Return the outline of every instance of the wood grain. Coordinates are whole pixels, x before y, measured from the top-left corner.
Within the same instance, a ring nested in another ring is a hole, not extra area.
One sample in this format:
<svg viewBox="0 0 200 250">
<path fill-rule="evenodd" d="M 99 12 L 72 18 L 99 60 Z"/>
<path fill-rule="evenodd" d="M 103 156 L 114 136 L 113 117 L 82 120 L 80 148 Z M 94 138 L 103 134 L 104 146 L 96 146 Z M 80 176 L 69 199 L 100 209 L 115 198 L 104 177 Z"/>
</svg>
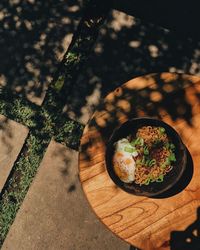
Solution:
<svg viewBox="0 0 200 250">
<path fill-rule="evenodd" d="M 131 244 L 141 249 L 147 250 L 158 249 L 165 250 L 170 249 L 171 240 L 171 235 L 173 231 L 183 231 L 195 221 L 197 217 L 197 209 L 200 205 L 200 170 L 199 166 L 200 158 L 200 92 L 200 77 L 166 73 L 148 75 L 131 80 L 126 83 L 107 96 L 94 114 L 84 131 L 81 141 L 81 148 L 79 156 L 79 171 L 81 183 L 86 196 L 92 208 L 101 221 L 114 233 L 121 238 Z M 116 186 L 112 181 L 107 173 L 105 166 L 105 152 L 106 144 L 114 129 L 129 118 L 138 117 L 144 116 L 156 117 L 163 120 L 174 127 L 180 135 L 183 141 L 189 150 L 193 160 L 194 170 L 192 179 L 185 189 L 175 195 L 165 198 L 159 199 L 135 196 L 125 192 Z"/>
</svg>

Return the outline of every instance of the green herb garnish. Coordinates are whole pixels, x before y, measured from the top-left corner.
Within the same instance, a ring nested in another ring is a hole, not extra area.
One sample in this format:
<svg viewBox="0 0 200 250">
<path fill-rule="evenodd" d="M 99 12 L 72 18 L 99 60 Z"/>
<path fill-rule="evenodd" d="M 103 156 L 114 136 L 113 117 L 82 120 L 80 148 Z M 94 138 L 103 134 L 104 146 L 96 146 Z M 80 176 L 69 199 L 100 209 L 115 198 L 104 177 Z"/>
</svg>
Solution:
<svg viewBox="0 0 200 250">
<path fill-rule="evenodd" d="M 162 164 L 161 167 L 161 168 L 165 168 L 167 166 L 166 162 Z"/>
<path fill-rule="evenodd" d="M 173 153 L 172 152 L 168 158 L 170 162 L 175 162 L 176 160 L 175 154 Z"/>
<path fill-rule="evenodd" d="M 167 149 L 171 148 L 170 147 L 170 143 L 168 142 L 164 144 L 164 147 Z"/>
<path fill-rule="evenodd" d="M 149 166 L 149 162 L 152 160 L 148 159 L 147 159 L 145 163 L 146 166 Z"/>
<path fill-rule="evenodd" d="M 165 132 L 165 128 L 161 127 L 159 127 L 159 130 L 161 134 L 164 134 Z"/>
<path fill-rule="evenodd" d="M 173 150 L 175 149 L 175 145 L 172 143 L 170 143 L 170 149 Z"/>
<path fill-rule="evenodd" d="M 147 185 L 149 185 L 150 181 L 151 181 L 150 176 L 145 182 L 144 184 Z"/>
<path fill-rule="evenodd" d="M 171 149 L 173 151 L 175 149 L 175 145 L 172 143 L 167 142 L 167 143 L 164 144 L 165 148 L 167 149 Z"/>
<path fill-rule="evenodd" d="M 164 175 L 162 173 L 156 180 L 156 182 L 163 182 Z"/>
<path fill-rule="evenodd" d="M 144 141 L 143 138 L 138 137 L 138 138 L 132 141 L 131 144 L 133 146 L 137 146 L 135 145 L 142 146 L 144 145 Z"/>
<path fill-rule="evenodd" d="M 156 164 L 156 160 L 155 159 L 151 159 L 153 160 L 150 160 L 149 165 L 150 167 Z"/>
<path fill-rule="evenodd" d="M 142 159 L 142 162 L 140 163 L 145 164 L 145 157 L 143 155 Z"/>
<path fill-rule="evenodd" d="M 126 146 L 124 149 L 125 152 L 132 153 L 134 152 L 134 149 L 131 147 Z"/>
<path fill-rule="evenodd" d="M 136 164 L 141 164 L 142 163 L 141 160 L 137 159 L 136 162 Z"/>
<path fill-rule="evenodd" d="M 145 146 L 144 149 L 143 153 L 144 151 L 144 155 L 149 155 L 149 150 L 147 146 Z"/>
</svg>

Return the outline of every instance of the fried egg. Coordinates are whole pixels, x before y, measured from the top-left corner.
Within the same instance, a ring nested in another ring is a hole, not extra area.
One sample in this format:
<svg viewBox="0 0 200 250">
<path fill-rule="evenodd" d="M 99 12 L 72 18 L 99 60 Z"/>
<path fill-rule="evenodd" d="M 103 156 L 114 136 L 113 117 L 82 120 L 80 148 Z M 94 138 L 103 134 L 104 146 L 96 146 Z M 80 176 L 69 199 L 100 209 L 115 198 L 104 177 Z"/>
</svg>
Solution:
<svg viewBox="0 0 200 250">
<path fill-rule="evenodd" d="M 128 140 L 124 138 L 115 143 L 115 152 L 113 158 L 113 160 L 114 170 L 116 174 L 122 181 L 126 183 L 130 183 L 134 181 L 135 177 L 135 169 L 136 163 L 134 159 L 138 154 L 134 146 L 132 146 Z"/>
</svg>

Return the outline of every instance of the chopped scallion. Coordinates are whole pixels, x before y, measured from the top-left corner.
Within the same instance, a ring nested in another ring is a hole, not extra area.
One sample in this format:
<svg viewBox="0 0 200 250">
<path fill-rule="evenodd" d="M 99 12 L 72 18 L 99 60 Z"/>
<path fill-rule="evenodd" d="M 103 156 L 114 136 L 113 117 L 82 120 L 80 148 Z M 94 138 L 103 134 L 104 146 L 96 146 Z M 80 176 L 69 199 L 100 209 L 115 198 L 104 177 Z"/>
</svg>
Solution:
<svg viewBox="0 0 200 250">
<path fill-rule="evenodd" d="M 164 177 L 162 173 L 156 180 L 156 182 L 163 182 L 163 179 Z"/>
<path fill-rule="evenodd" d="M 153 160 L 150 160 L 149 165 L 150 167 L 156 164 L 156 160 L 155 159 L 151 159 Z"/>
<path fill-rule="evenodd" d="M 134 149 L 130 147 L 128 147 L 126 146 L 124 149 L 125 152 L 132 153 L 134 152 Z"/>
<path fill-rule="evenodd" d="M 161 127 L 160 126 L 159 130 L 161 134 L 164 134 L 165 132 L 165 128 Z"/>
<path fill-rule="evenodd" d="M 176 160 L 176 158 L 174 153 L 171 153 L 169 157 L 168 157 L 170 161 L 171 161 L 175 162 Z"/>
<path fill-rule="evenodd" d="M 144 155 L 149 155 L 149 151 L 147 146 L 145 146 L 144 149 Z"/>
<path fill-rule="evenodd" d="M 172 143 L 170 143 L 170 149 L 173 150 L 175 149 L 175 145 Z"/>
<path fill-rule="evenodd" d="M 149 177 L 145 182 L 144 184 L 147 185 L 149 185 L 151 179 Z"/>
</svg>

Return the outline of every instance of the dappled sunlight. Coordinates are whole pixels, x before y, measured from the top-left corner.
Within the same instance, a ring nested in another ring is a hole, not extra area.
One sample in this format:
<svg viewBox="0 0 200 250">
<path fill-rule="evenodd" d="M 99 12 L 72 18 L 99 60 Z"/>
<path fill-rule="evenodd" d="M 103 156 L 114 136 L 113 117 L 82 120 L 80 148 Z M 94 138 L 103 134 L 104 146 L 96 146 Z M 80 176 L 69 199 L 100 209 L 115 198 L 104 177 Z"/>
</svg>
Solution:
<svg viewBox="0 0 200 250">
<path fill-rule="evenodd" d="M 199 125 L 200 117 L 200 100 L 199 89 L 200 77 L 186 75 L 163 73 L 158 73 L 135 78 L 129 81 L 109 94 L 99 106 L 85 129 L 82 137 L 79 157 L 80 177 L 84 191 L 92 207 L 98 216 L 108 227 L 113 232 L 131 244 L 144 248 L 158 249 L 165 246 L 176 243 L 173 235 L 172 240 L 175 242 L 170 242 L 170 233 L 174 230 L 181 230 L 184 237 L 184 229 L 193 222 L 195 215 L 194 211 L 199 207 L 199 184 L 200 168 L 198 168 L 199 162 L 199 152 L 198 148 L 200 135 Z M 143 196 L 131 195 L 125 192 L 115 185 L 112 181 L 106 169 L 105 152 L 111 136 L 115 130 L 124 122 L 131 118 L 150 117 L 161 119 L 173 127 L 178 133 L 189 151 L 187 160 L 188 167 L 177 185 L 165 196 L 149 198 Z M 189 226 L 185 231 L 187 234 L 186 243 L 192 243 L 191 232 L 195 237 L 196 232 L 191 231 Z M 149 232 L 153 232 L 152 236 L 149 239 Z M 139 88 L 140 82 L 142 83 L 142 88 Z M 135 219 L 135 210 L 137 215 Z M 188 214 L 192 216 L 184 216 Z M 153 223 L 154 227 L 150 227 Z"/>
<path fill-rule="evenodd" d="M 90 105 L 87 101 L 88 97 L 93 96 L 97 87 L 98 93 L 97 99 L 98 101 L 111 91 L 136 76 L 142 75 L 153 72 L 168 72 L 194 74 L 200 74 L 200 68 L 199 64 L 200 54 L 200 43 L 191 39 L 177 37 L 175 33 L 156 25 L 150 24 L 121 12 L 114 10 L 110 15 L 106 24 L 101 28 L 99 37 L 90 58 L 84 67 L 83 72 L 78 76 L 71 94 L 65 99 L 68 106 L 66 113 L 81 122 L 86 123 L 89 117 L 98 105 L 97 103 Z M 172 90 L 170 86 L 166 86 L 166 92 L 170 93 Z M 81 89 L 82 96 L 77 94 L 76 89 Z M 138 85 L 138 89 L 143 88 L 142 80 Z M 85 116 L 85 110 L 89 112 Z M 96 80 L 91 81 L 92 78 Z M 160 98 L 154 96 L 153 98 Z M 87 108 L 82 109 L 83 106 Z"/>
<path fill-rule="evenodd" d="M 62 0 L 58 2 L 52 1 L 48 1 L 48 2 L 31 0 L 27 1 L 16 0 L 8 1 L 4 0 L 1 1 L 0 22 L 0 57 L 1 61 L 0 70 L 0 85 L 6 86 L 14 92 L 25 95 L 29 99 L 37 104 L 41 104 L 45 94 L 48 85 L 52 79 L 53 74 L 57 68 L 58 64 L 62 58 L 71 41 L 72 35 L 76 28 L 80 17 L 80 8 L 82 4 L 81 0 L 74 0 L 66 1 Z"/>
<path fill-rule="evenodd" d="M 200 134 L 198 127 L 199 118 L 200 102 L 199 90 L 197 89 L 199 84 L 199 77 L 183 76 L 176 74 L 163 73 L 161 74 L 154 74 L 136 78 L 130 81 L 118 88 L 107 96 L 102 104 L 97 109 L 87 128 L 88 133 L 90 134 L 90 129 L 92 126 L 92 138 L 90 138 L 90 143 L 95 144 L 95 131 L 101 134 L 101 138 L 103 139 L 105 144 L 106 144 L 114 130 L 114 129 L 127 120 L 133 118 L 147 116 L 162 119 L 177 129 L 183 140 L 187 146 L 196 152 L 197 148 L 196 146 L 198 142 Z M 87 158 L 92 159 L 93 155 L 88 154 Z M 137 89 L 141 81 L 142 89 Z M 82 151 L 83 154 L 88 152 Z"/>
</svg>

